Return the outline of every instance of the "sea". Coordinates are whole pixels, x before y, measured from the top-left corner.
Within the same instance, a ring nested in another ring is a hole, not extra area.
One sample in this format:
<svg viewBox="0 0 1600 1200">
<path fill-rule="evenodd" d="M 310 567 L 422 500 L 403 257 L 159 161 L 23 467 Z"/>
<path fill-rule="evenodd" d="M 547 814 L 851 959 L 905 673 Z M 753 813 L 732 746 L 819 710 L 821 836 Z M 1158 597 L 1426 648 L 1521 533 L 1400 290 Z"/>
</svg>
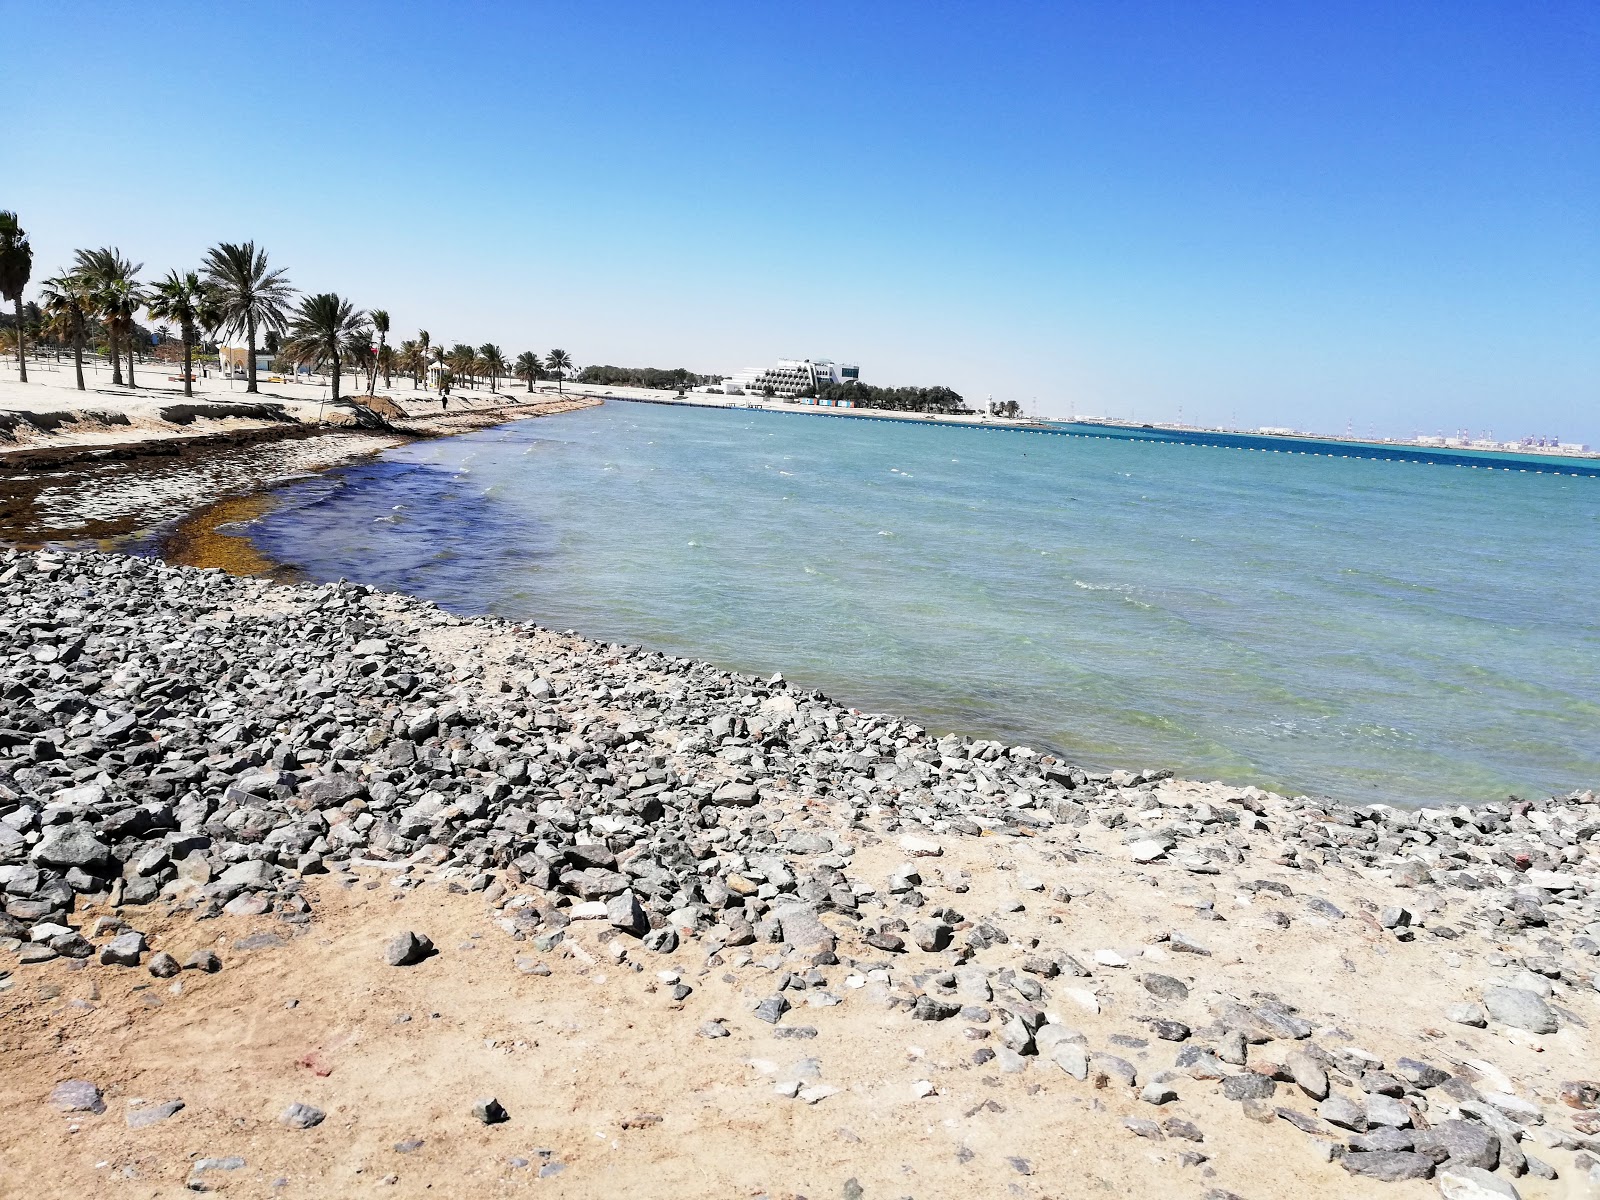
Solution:
<svg viewBox="0 0 1600 1200">
<path fill-rule="evenodd" d="M 489 613 L 788 679 L 864 710 L 898 713 L 932 729 L 1026 744 L 1098 770 L 1169 768 L 1181 775 L 1355 802 L 1414 806 L 1478 802 L 1600 786 L 1600 478 L 1131 440 L 792 413 L 609 401 L 604 406 L 396 448 L 378 458 L 284 486 L 277 507 L 246 530 L 264 554 L 318 580 L 345 578 L 426 597 L 460 614 Z"/>
</svg>

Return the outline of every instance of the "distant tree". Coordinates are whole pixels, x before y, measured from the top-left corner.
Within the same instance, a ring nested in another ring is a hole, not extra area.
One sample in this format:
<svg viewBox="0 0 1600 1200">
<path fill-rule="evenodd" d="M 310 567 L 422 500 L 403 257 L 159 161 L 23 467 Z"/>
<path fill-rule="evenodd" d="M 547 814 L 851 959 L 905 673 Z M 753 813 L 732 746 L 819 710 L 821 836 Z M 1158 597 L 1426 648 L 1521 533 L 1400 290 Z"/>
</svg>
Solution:
<svg viewBox="0 0 1600 1200">
<path fill-rule="evenodd" d="M 216 289 L 217 301 L 223 313 L 223 330 L 230 337 L 245 334 L 247 347 L 247 393 L 257 393 L 256 347 L 258 330 L 283 332 L 294 293 L 286 278 L 284 269 L 268 270 L 268 255 L 251 241 L 241 244 L 222 243 L 208 251 L 204 261 L 205 280 Z"/>
<path fill-rule="evenodd" d="M 20 226 L 17 214 L 10 211 L 0 211 L 0 295 L 13 304 L 15 309 L 17 350 L 20 382 L 28 382 L 25 351 L 26 329 L 23 316 L 22 293 L 31 275 L 33 252 L 26 233 Z"/>
<path fill-rule="evenodd" d="M 484 373 L 489 376 L 491 392 L 497 391 L 499 379 L 509 373 L 508 364 L 500 347 L 492 343 L 486 343 L 478 348 L 478 360 Z"/>
<path fill-rule="evenodd" d="M 325 366 L 330 367 L 332 400 L 336 403 L 340 397 L 341 362 L 351 341 L 361 336 L 365 330 L 364 314 L 336 294 L 324 293 L 304 297 L 287 322 L 288 339 L 283 350 L 294 362 L 318 370 Z"/>
<path fill-rule="evenodd" d="M 137 335 L 135 315 L 145 299 L 137 276 L 142 267 L 122 257 L 119 249 L 105 247 L 92 251 L 78 250 L 75 257 L 75 272 L 87 283 L 97 314 L 105 321 L 113 370 L 112 385 L 123 386 L 118 344 L 126 342 L 128 355 L 127 387 L 136 386 L 134 375 L 134 345 Z"/>
<path fill-rule="evenodd" d="M 535 382 L 542 376 L 543 364 L 537 354 L 530 352 L 523 352 L 518 357 L 515 363 L 514 370 L 517 378 L 526 381 L 528 393 L 533 393 Z"/>
<path fill-rule="evenodd" d="M 431 346 L 431 336 L 427 330 L 420 330 L 416 340 L 418 345 L 420 362 L 414 381 L 414 390 L 420 380 L 425 386 L 427 368 Z"/>
<path fill-rule="evenodd" d="M 176 321 L 180 327 L 182 343 L 184 395 L 192 398 L 192 355 L 198 331 L 214 329 L 222 319 L 222 313 L 213 290 L 202 283 L 197 272 L 191 271 L 180 275 L 174 270 L 154 286 L 146 305 L 152 319 Z"/>
<path fill-rule="evenodd" d="M 558 384 L 558 394 L 563 394 L 562 383 L 566 373 L 571 370 L 573 364 L 571 358 L 563 349 L 552 349 L 546 357 L 546 367 L 557 380 Z"/>
<path fill-rule="evenodd" d="M 70 342 L 73 353 L 77 390 L 86 390 L 83 368 L 83 352 L 88 323 L 94 308 L 92 295 L 86 282 L 81 276 L 68 272 L 44 281 L 41 292 L 48 318 L 57 331 Z"/>
<path fill-rule="evenodd" d="M 445 359 L 454 377 L 465 379 L 469 386 L 475 386 L 475 374 L 477 367 L 477 353 L 470 345 L 459 343 L 451 347 Z"/>
<path fill-rule="evenodd" d="M 369 396 L 374 395 L 377 367 L 382 366 L 384 372 L 386 392 L 390 388 L 389 359 L 387 352 L 387 337 L 390 330 L 390 316 L 386 310 L 373 310 L 370 315 L 371 323 L 378 339 L 374 369 L 370 377 L 368 391 Z"/>
</svg>

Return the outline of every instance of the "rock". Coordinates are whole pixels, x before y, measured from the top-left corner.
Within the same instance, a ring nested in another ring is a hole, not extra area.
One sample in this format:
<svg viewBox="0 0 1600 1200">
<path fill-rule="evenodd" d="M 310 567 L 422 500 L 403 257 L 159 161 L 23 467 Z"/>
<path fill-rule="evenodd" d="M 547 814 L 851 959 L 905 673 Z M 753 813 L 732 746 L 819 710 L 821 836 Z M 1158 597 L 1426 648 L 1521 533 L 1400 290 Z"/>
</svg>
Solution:
<svg viewBox="0 0 1600 1200">
<path fill-rule="evenodd" d="M 67 1080 L 56 1084 L 50 1095 L 50 1103 L 62 1112 L 88 1112 L 98 1115 L 105 1112 L 105 1107 L 99 1087 L 90 1081 L 80 1080 Z"/>
<path fill-rule="evenodd" d="M 1317 1115 L 1323 1120 L 1337 1126 L 1357 1132 L 1364 1132 L 1368 1127 L 1365 1107 L 1351 1099 L 1341 1095 L 1332 1095 L 1318 1106 Z"/>
<path fill-rule="evenodd" d="M 1264 1100 L 1273 1096 L 1276 1090 L 1276 1082 L 1267 1076 L 1251 1072 L 1224 1078 L 1221 1085 L 1222 1094 L 1227 1098 L 1234 1101 L 1255 1100 Z"/>
<path fill-rule="evenodd" d="M 1473 1002 L 1464 1002 L 1449 1005 L 1445 1011 L 1446 1018 L 1453 1022 L 1477 1028 L 1484 1028 L 1488 1022 L 1488 1014 L 1483 1005 Z"/>
<path fill-rule="evenodd" d="M 92 828 L 79 822 L 49 827 L 31 853 L 32 860 L 42 864 L 60 869 L 79 868 L 93 875 L 102 875 L 108 872 L 115 861 L 110 848 L 96 836 Z"/>
<path fill-rule="evenodd" d="M 1113 1055 L 1096 1053 L 1091 1058 L 1090 1065 L 1094 1073 L 1110 1081 L 1114 1081 L 1131 1088 L 1137 1084 L 1137 1072 L 1134 1066 L 1126 1060 Z"/>
<path fill-rule="evenodd" d="M 128 1109 L 125 1115 L 126 1126 L 130 1129 L 142 1129 L 170 1118 L 185 1107 L 182 1100 L 172 1100 L 163 1103 Z"/>
<path fill-rule="evenodd" d="M 1510 1182 L 1480 1168 L 1447 1164 L 1437 1170 L 1436 1181 L 1441 1195 L 1447 1200 L 1520 1200 L 1520 1193 Z"/>
<path fill-rule="evenodd" d="M 1158 1106 L 1175 1101 L 1179 1098 L 1177 1092 L 1167 1084 L 1151 1082 L 1144 1087 L 1140 1094 L 1140 1098 L 1143 1102 Z"/>
<path fill-rule="evenodd" d="M 1161 858 L 1167 853 L 1167 845 L 1159 840 L 1147 839 L 1132 842 L 1127 848 L 1130 857 L 1134 863 L 1149 863 Z"/>
<path fill-rule="evenodd" d="M 1437 1161 L 1448 1162 L 1454 1166 L 1462 1166 L 1493 1170 L 1499 1163 L 1499 1139 L 1497 1134 L 1485 1126 L 1476 1122 L 1463 1120 L 1445 1120 L 1415 1134 L 1414 1145 L 1418 1152 L 1430 1155 Z"/>
<path fill-rule="evenodd" d="M 182 962 L 185 970 L 199 970 L 206 973 L 215 973 L 222 968 L 221 960 L 214 952 L 208 949 L 201 949 L 193 952 Z"/>
<path fill-rule="evenodd" d="M 170 978 L 179 974 L 182 969 L 177 959 L 169 953 L 163 951 L 152 955 L 148 961 L 147 968 L 152 976 L 159 978 Z"/>
<path fill-rule="evenodd" d="M 196 1160 L 191 1168 L 186 1184 L 188 1190 L 198 1192 L 208 1192 L 214 1190 L 212 1185 L 206 1177 L 214 1172 L 230 1172 L 243 1169 L 247 1165 L 246 1160 L 238 1156 L 206 1157 Z"/>
<path fill-rule="evenodd" d="M 649 930 L 649 919 L 631 888 L 622 892 L 607 901 L 607 919 L 612 927 L 635 936 L 641 936 Z"/>
<path fill-rule="evenodd" d="M 788 1000 L 783 995 L 774 995 L 759 1002 L 754 1010 L 754 1015 L 760 1020 L 770 1024 L 776 1024 L 790 1008 Z"/>
<path fill-rule="evenodd" d="M 1172 1002 L 1187 1000 L 1189 992 L 1187 985 L 1177 978 L 1168 975 L 1149 973 L 1140 976 L 1140 981 L 1147 992 L 1160 999 Z"/>
<path fill-rule="evenodd" d="M 1407 1151 L 1383 1151 L 1371 1153 L 1352 1153 L 1344 1155 L 1339 1161 L 1346 1171 L 1352 1174 L 1390 1182 L 1412 1179 L 1426 1179 L 1432 1176 L 1435 1166 L 1433 1160 L 1425 1155 Z"/>
<path fill-rule="evenodd" d="M 1560 1026 L 1555 1011 L 1536 993 L 1519 988 L 1492 985 L 1483 991 L 1483 1004 L 1490 1018 L 1499 1023 L 1540 1035 L 1555 1033 Z"/>
<path fill-rule="evenodd" d="M 99 961 L 103 965 L 118 965 L 128 967 L 138 967 L 145 948 L 145 940 L 142 934 L 135 931 L 130 931 L 118 935 L 100 949 Z"/>
<path fill-rule="evenodd" d="M 936 857 L 942 855 L 942 846 L 937 842 L 927 839 L 910 836 L 905 836 L 900 839 L 899 844 L 902 851 L 914 857 Z"/>
<path fill-rule="evenodd" d="M 404 966 L 413 965 L 422 961 L 434 953 L 434 945 L 427 936 L 410 931 L 405 931 L 394 936 L 385 944 L 384 959 L 391 966 Z"/>
<path fill-rule="evenodd" d="M 324 1121 L 326 1114 L 322 1109 L 303 1103 L 297 1102 L 290 1105 L 279 1117 L 280 1122 L 290 1128 L 302 1130 L 317 1126 Z"/>
<path fill-rule="evenodd" d="M 509 1121 L 509 1113 L 495 1097 L 479 1098 L 472 1106 L 471 1113 L 477 1120 L 486 1125 L 493 1125 Z"/>
<path fill-rule="evenodd" d="M 1084 1081 L 1088 1078 L 1089 1060 L 1086 1048 L 1082 1044 L 1072 1043 L 1060 1043 L 1050 1053 L 1050 1057 L 1063 1071 L 1079 1081 Z"/>
<path fill-rule="evenodd" d="M 1309 1054 L 1300 1050 L 1293 1050 L 1285 1056 L 1284 1065 L 1289 1072 L 1295 1084 L 1308 1096 L 1319 1101 L 1327 1098 L 1329 1091 L 1329 1081 L 1325 1069 Z"/>
</svg>

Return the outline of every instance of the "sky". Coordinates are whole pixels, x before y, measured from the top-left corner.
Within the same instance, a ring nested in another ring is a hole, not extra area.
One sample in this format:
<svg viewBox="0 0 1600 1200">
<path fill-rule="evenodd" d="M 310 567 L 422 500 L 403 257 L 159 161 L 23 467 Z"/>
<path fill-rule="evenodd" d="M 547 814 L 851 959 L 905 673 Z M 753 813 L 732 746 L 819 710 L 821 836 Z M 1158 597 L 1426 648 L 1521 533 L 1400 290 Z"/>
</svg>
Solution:
<svg viewBox="0 0 1600 1200">
<path fill-rule="evenodd" d="M 569 352 L 577 362 L 729 372 L 791 356 L 857 361 L 866 382 L 953 386 L 971 401 L 1018 399 L 1028 411 L 1401 436 L 1462 430 L 1600 442 L 1600 8 L 1590 0 L 1410 2 L 798 3 L 111 4 L 0 0 L 8 100 L 0 151 L 0 208 L 17 209 L 36 249 L 36 280 L 66 264 L 78 246 L 116 245 L 155 276 L 196 264 L 216 241 L 254 239 L 306 291 L 334 290 L 441 340 Z"/>
</svg>

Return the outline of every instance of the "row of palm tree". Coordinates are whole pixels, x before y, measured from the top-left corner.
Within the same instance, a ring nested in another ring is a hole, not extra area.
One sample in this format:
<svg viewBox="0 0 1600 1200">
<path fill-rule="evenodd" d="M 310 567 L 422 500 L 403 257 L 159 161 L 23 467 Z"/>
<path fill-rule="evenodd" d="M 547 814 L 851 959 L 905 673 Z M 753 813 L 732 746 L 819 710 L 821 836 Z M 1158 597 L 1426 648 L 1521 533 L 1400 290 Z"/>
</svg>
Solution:
<svg viewBox="0 0 1600 1200">
<path fill-rule="evenodd" d="M 535 382 L 550 375 L 560 386 L 574 366 L 565 350 L 553 349 L 544 359 L 525 351 L 512 364 L 496 344 L 436 346 L 425 329 L 396 348 L 389 345 L 390 313 L 379 308 L 366 313 L 333 292 L 296 297 L 283 268 L 271 269 L 267 253 L 252 242 L 219 244 L 206 252 L 199 270 L 173 271 L 148 287 L 138 279 L 143 268 L 112 247 L 76 251 L 73 267 L 43 281 L 40 295 L 50 331 L 72 345 L 77 388 L 84 391 L 83 355 L 92 325 L 99 323 L 108 338 L 114 385 L 135 386 L 136 315 L 142 307 L 155 320 L 177 324 L 182 342 L 184 394 L 192 397 L 193 353 L 205 335 L 244 339 L 247 351 L 247 393 L 258 393 L 256 350 L 261 338 L 280 342 L 279 352 L 299 366 L 330 373 L 332 400 L 338 401 L 344 368 L 366 372 L 366 393 L 373 396 L 380 370 L 387 390 L 395 367 L 410 372 L 414 388 L 423 387 L 430 368 L 438 368 L 442 384 L 459 377 L 473 385 L 486 378 L 492 392 L 506 376 L 525 380 L 531 393 Z M 15 213 L 0 210 L 0 295 L 15 306 L 20 381 L 27 382 L 22 292 L 31 275 L 32 249 Z M 123 350 L 127 359 L 126 382 L 122 370 Z"/>
</svg>

